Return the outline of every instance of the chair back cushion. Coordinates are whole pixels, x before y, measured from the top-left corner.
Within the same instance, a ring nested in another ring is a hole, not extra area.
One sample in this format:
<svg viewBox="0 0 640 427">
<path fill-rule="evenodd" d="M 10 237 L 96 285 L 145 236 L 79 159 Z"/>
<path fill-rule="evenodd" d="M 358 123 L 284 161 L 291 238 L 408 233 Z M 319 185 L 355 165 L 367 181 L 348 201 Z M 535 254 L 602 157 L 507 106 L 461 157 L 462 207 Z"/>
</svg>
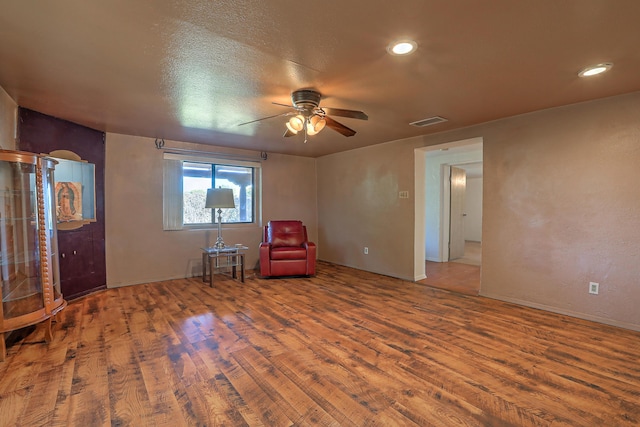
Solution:
<svg viewBox="0 0 640 427">
<path fill-rule="evenodd" d="M 303 225 L 301 221 L 289 220 L 291 221 L 269 221 L 268 226 L 268 240 L 271 244 L 273 248 L 282 247 L 300 247 L 306 240 L 306 233 Z"/>
</svg>

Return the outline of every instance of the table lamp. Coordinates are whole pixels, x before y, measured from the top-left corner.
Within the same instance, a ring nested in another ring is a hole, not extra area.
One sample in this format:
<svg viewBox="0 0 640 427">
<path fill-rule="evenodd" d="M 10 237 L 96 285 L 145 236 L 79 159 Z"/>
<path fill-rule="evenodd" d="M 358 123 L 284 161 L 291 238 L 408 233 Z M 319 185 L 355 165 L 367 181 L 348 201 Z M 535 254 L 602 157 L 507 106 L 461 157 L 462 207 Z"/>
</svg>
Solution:
<svg viewBox="0 0 640 427">
<path fill-rule="evenodd" d="M 221 233 L 221 216 L 222 208 L 235 208 L 234 198 L 232 189 L 218 188 L 212 188 L 207 190 L 207 194 L 205 208 L 218 209 L 218 234 L 216 242 L 214 246 L 215 249 L 221 249 L 225 248 Z"/>
</svg>

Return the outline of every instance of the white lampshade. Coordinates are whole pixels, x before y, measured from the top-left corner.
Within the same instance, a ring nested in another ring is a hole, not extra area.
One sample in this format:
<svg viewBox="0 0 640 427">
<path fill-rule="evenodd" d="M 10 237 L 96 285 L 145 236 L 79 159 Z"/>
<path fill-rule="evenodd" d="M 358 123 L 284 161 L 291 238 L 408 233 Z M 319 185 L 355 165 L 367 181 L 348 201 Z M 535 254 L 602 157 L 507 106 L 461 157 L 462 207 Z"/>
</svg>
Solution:
<svg viewBox="0 0 640 427">
<path fill-rule="evenodd" d="M 235 208 L 234 198 L 232 189 L 220 188 L 212 188 L 207 190 L 207 195 L 206 199 L 205 208 Z"/>
</svg>

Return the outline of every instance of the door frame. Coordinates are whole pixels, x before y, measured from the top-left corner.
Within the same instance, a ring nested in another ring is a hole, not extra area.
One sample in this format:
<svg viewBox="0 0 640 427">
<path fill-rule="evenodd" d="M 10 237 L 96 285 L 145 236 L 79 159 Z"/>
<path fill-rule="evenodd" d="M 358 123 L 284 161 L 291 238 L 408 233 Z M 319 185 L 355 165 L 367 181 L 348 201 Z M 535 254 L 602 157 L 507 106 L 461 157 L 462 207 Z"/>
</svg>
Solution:
<svg viewBox="0 0 640 427">
<path fill-rule="evenodd" d="M 414 220 L 414 280 L 418 281 L 427 277 L 425 265 L 426 255 L 426 234 L 427 230 L 426 211 L 427 200 L 433 200 L 434 194 L 427 197 L 426 188 L 427 153 L 436 150 L 445 151 L 452 149 L 464 147 L 475 144 L 483 144 L 483 137 L 476 137 L 463 140 L 455 141 L 432 146 L 418 148 L 414 149 L 414 187 L 415 191 Z M 448 203 L 448 199 L 445 200 L 445 194 L 449 191 L 445 189 L 443 168 L 440 166 L 440 193 L 437 197 L 439 201 L 439 230 L 438 253 L 439 261 L 443 262 L 443 248 L 448 247 L 443 244 L 445 233 L 448 246 Z M 451 165 L 477 162 L 477 159 L 471 160 L 447 161 L 443 158 L 442 164 Z M 446 221 L 447 233 L 442 232 Z M 447 215 L 443 215 L 446 208 Z"/>
</svg>

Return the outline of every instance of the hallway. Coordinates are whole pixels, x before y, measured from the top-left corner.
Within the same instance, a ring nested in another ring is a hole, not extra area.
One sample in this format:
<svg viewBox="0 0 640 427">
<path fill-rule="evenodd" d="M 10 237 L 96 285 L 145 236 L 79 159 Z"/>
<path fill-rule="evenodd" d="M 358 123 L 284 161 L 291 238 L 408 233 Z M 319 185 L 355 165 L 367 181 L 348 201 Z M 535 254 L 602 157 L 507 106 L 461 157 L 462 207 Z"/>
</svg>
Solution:
<svg viewBox="0 0 640 427">
<path fill-rule="evenodd" d="M 481 243 L 467 241 L 465 244 L 465 255 L 461 258 L 448 262 L 436 262 L 426 261 L 426 272 L 427 278 L 416 282 L 422 284 L 463 294 L 470 295 L 478 295 L 480 290 L 481 247 Z"/>
</svg>

